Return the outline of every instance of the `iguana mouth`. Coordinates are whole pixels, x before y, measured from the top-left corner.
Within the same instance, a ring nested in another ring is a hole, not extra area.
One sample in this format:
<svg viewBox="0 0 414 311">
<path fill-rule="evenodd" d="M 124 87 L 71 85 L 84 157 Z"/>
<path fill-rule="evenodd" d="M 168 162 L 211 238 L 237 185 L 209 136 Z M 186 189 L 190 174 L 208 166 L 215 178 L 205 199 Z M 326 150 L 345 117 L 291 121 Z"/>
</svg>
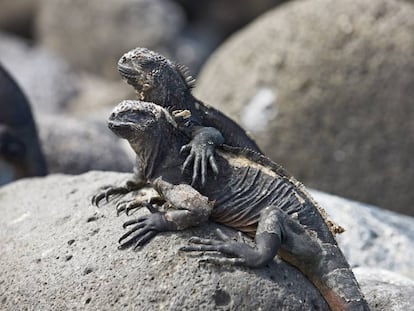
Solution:
<svg viewBox="0 0 414 311">
<path fill-rule="evenodd" d="M 118 63 L 118 70 L 121 75 L 125 78 L 130 79 L 135 79 L 137 78 L 137 74 L 136 74 L 135 70 L 128 66 L 126 66 L 120 63 Z"/>
<path fill-rule="evenodd" d="M 118 136 L 122 138 L 128 138 L 131 134 L 132 133 L 134 128 L 136 128 L 136 124 L 132 122 L 115 120 L 108 120 L 107 127 Z"/>
</svg>

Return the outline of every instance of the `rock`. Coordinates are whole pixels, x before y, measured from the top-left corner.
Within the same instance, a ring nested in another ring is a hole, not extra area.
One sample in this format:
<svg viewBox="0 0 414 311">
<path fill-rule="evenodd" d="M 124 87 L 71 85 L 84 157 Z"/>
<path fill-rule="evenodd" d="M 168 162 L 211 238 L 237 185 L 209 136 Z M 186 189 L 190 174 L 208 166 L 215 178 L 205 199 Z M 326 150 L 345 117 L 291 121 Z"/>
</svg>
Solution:
<svg viewBox="0 0 414 311">
<path fill-rule="evenodd" d="M 81 309 L 86 307 L 91 309 L 182 310 L 215 310 L 219 309 L 244 310 L 258 309 L 273 310 L 275 305 L 281 310 L 327 310 L 327 306 L 315 288 L 294 268 L 278 260 L 263 269 L 254 270 L 234 267 L 221 267 L 199 264 L 196 257 L 179 253 L 178 248 L 187 243 L 188 238 L 193 235 L 209 237 L 217 226 L 207 225 L 202 229 L 187 230 L 183 232 L 162 234 L 155 238 L 138 253 L 131 250 L 121 251 L 117 250 L 117 240 L 123 234 L 122 223 L 126 220 L 124 216 L 117 217 L 112 203 L 98 209 L 90 205 L 91 196 L 99 186 L 127 179 L 127 174 L 92 172 L 78 176 L 52 175 L 43 179 L 35 179 L 16 182 L 0 189 L 0 246 L 2 253 L 0 264 L 0 303 L 3 309 L 12 309 L 17 304 L 20 308 L 51 309 Z"/>
<path fill-rule="evenodd" d="M 413 295 L 414 289 L 414 281 L 410 279 L 401 276 L 395 273 L 390 272 L 386 270 L 362 268 L 355 268 L 354 272 L 356 276 L 360 281 L 360 285 L 367 299 L 370 303 L 371 311 L 381 310 L 394 311 L 400 311 L 411 310 L 414 304 L 414 299 Z"/>
<path fill-rule="evenodd" d="M 200 0 L 196 2 L 191 0 L 174 0 L 181 4 L 187 13 L 196 25 L 203 25 L 218 33 L 221 38 L 223 39 L 249 22 L 262 13 L 279 4 L 285 2 L 285 0 L 258 0 L 254 1 L 246 0 L 239 0 L 236 6 L 233 0 Z"/>
<path fill-rule="evenodd" d="M 0 21 L 0 28 L 4 30 L 28 37 L 32 35 L 32 26 L 36 9 L 38 4 L 39 0 L 1 0 Z"/>
<path fill-rule="evenodd" d="M 129 98 L 135 98 L 136 96 L 133 88 L 121 80 L 121 78 L 117 81 L 102 78 L 98 76 L 82 73 L 79 78 L 79 90 L 78 95 L 69 102 L 66 111 L 71 115 L 81 119 L 95 119 L 101 121 L 106 121 L 112 110 L 121 100 Z"/>
<path fill-rule="evenodd" d="M 16 179 L 31 176 L 43 176 L 47 174 L 46 162 L 41 149 L 34 120 L 30 106 L 26 97 L 12 76 L 4 69 L 0 62 L 0 185 L 10 182 Z"/>
<path fill-rule="evenodd" d="M 85 2 L 81 0 L 70 1 L 64 0 L 49 0 L 42 3 L 36 23 L 38 38 L 44 45 L 63 55 L 75 66 L 107 77 L 119 77 L 116 71 L 116 63 L 123 53 L 137 46 L 143 46 L 161 51 L 168 50 L 168 47 L 180 31 L 184 23 L 183 11 L 173 2 L 166 0 L 114 0 L 108 1 L 92 0 Z"/>
<path fill-rule="evenodd" d="M 133 162 L 133 156 L 128 153 L 125 148 L 126 146 L 102 124 L 98 124 L 90 120 L 80 120 L 66 116 L 46 115 L 40 118 L 38 124 L 39 135 L 50 173 L 56 173 L 79 174 L 91 170 L 100 170 L 115 171 L 132 172 Z"/>
<path fill-rule="evenodd" d="M 265 310 L 297 310 L 328 310 L 313 286 L 295 269 L 276 258 L 273 263 L 264 268 L 255 270 L 239 267 L 222 267 L 199 263 L 196 256 L 180 253 L 176 250 L 187 243 L 189 236 L 211 237 L 217 225 L 208 224 L 199 229 L 186 230 L 181 232 L 160 234 L 138 252 L 117 250 L 117 240 L 124 232 L 121 225 L 128 218 L 123 214 L 117 218 L 113 202 L 99 208 L 90 206 L 90 200 L 96 189 L 104 185 L 119 183 L 131 175 L 106 172 L 91 172 L 77 176 L 51 175 L 47 177 L 22 180 L 0 188 L 0 247 L 2 254 L 0 265 L 0 301 L 3 309 L 11 309 L 17 304 L 22 308 L 55 309 L 66 308 L 116 309 L 175 310 L 215 310 L 219 309 L 242 310 L 260 309 Z M 411 283 L 389 273 L 387 279 L 381 282 L 367 274 L 371 271 L 366 269 L 358 274 L 372 310 L 401 310 L 386 308 L 393 305 L 403 305 L 412 298 L 406 294 Z M 383 309 L 376 306 L 389 294 L 389 300 Z M 402 289 L 398 295 L 395 284 Z M 137 212 L 137 216 L 146 212 L 142 210 Z M 230 233 L 231 229 L 223 229 Z"/>
<path fill-rule="evenodd" d="M 409 133 L 414 133 L 414 112 L 413 108 L 414 86 L 414 6 L 403 1 L 381 0 L 377 1 L 363 0 L 336 1 L 332 0 L 302 0 L 291 2 L 267 13 L 228 40 L 213 55 L 203 69 L 195 93 L 201 100 L 220 109 L 241 123 L 255 138 L 265 153 L 311 187 L 408 214 L 414 215 L 413 194 L 414 174 L 406 173 L 414 171 L 414 141 Z"/>
<path fill-rule="evenodd" d="M 4 66 L 15 78 L 27 96 L 32 106 L 35 116 L 45 112 L 52 113 L 58 113 L 65 109 L 68 101 L 77 93 L 77 87 L 76 77 L 66 62 L 52 53 L 38 46 L 33 46 L 19 38 L 0 33 L 0 61 Z"/>
<path fill-rule="evenodd" d="M 345 228 L 345 232 L 337 236 L 337 241 L 349 262 L 352 267 L 364 267 L 379 268 L 395 272 L 414 279 L 414 241 L 414 217 L 406 216 L 372 206 L 331 195 L 318 191 L 312 189 L 311 194 L 329 214 L 329 218 Z"/>
</svg>

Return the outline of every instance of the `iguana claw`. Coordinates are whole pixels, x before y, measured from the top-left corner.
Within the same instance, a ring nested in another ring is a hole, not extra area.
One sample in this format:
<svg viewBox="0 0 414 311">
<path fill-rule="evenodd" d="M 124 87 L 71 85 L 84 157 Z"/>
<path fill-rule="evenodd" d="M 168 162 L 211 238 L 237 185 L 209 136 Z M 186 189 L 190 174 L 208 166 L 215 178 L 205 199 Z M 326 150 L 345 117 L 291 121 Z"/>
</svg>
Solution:
<svg viewBox="0 0 414 311">
<path fill-rule="evenodd" d="M 202 252 L 217 252 L 228 255 L 235 256 L 233 257 L 219 257 L 208 255 L 203 255 L 200 260 L 200 262 L 206 262 L 218 264 L 233 264 L 246 265 L 246 259 L 240 256 L 242 252 L 239 252 L 239 249 L 248 246 L 244 243 L 242 234 L 239 232 L 237 240 L 232 239 L 218 228 L 215 233 L 219 236 L 219 239 L 207 239 L 196 237 L 191 237 L 189 241 L 192 245 L 183 246 L 178 250 L 189 252 L 197 251 Z"/>
<path fill-rule="evenodd" d="M 114 196 L 112 195 L 118 196 L 129 193 L 132 190 L 130 190 L 126 187 L 104 186 L 106 187 L 99 188 L 101 189 L 97 191 L 99 192 L 93 196 L 91 201 L 92 205 L 99 207 L 99 204 L 102 199 L 105 199 L 106 202 L 110 202 L 109 201 L 110 196 Z"/>
<path fill-rule="evenodd" d="M 219 174 L 218 167 L 216 161 L 214 157 L 214 144 L 205 144 L 197 145 L 192 142 L 191 143 L 183 146 L 180 151 L 182 153 L 186 152 L 190 152 L 182 166 L 182 171 L 185 171 L 191 164 L 193 161 L 193 172 L 191 185 L 194 185 L 197 179 L 201 177 L 201 185 L 205 186 L 207 174 L 207 167 L 209 163 L 215 175 Z"/>
<path fill-rule="evenodd" d="M 115 197 L 127 194 L 133 191 L 134 191 L 138 190 L 144 186 L 144 183 L 140 182 L 136 182 L 133 180 L 127 180 L 123 186 L 112 186 L 114 185 L 105 186 L 101 187 L 97 192 L 92 198 L 91 203 L 99 208 L 99 204 L 102 199 L 104 199 L 108 203 L 110 200 L 110 196 L 115 196 Z"/>
<path fill-rule="evenodd" d="M 129 247 L 135 243 L 134 250 L 136 250 L 144 245 L 151 239 L 156 235 L 157 235 L 159 231 L 163 231 L 164 227 L 164 214 L 158 212 L 154 209 L 152 209 L 153 213 L 125 222 L 123 225 L 124 228 L 128 228 L 129 226 L 134 225 L 130 230 L 120 237 L 119 242 L 120 244 L 119 249 L 124 249 Z M 131 239 L 129 237 L 132 235 Z"/>
</svg>

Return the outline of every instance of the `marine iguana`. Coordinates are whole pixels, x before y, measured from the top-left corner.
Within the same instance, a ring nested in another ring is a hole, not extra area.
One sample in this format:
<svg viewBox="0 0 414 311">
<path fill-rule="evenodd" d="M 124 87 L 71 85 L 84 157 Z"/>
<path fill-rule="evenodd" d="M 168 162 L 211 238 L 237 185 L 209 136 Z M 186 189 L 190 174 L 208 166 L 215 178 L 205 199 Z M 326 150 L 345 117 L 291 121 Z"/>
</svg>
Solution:
<svg viewBox="0 0 414 311">
<path fill-rule="evenodd" d="M 41 149 L 35 125 L 29 103 L 26 97 L 10 74 L 9 74 L 0 63 L 0 185 L 20 178 L 32 176 L 42 176 L 47 174 L 47 168 L 45 159 Z"/>
<path fill-rule="evenodd" d="M 146 181 L 157 190 L 169 207 L 161 211 L 155 205 L 148 205 L 151 214 L 125 222 L 124 227 L 130 230 L 120 238 L 120 248 L 141 247 L 159 232 L 181 230 L 210 220 L 233 228 L 254 238 L 256 247 L 252 247 L 240 240 L 234 241 L 219 231 L 219 239 L 204 239 L 193 237 L 190 244 L 181 248 L 182 251 L 219 252 L 227 257 L 216 257 L 205 255 L 204 260 L 220 264 L 238 264 L 253 267 L 260 267 L 271 261 L 276 254 L 286 261 L 299 269 L 320 291 L 332 310 L 369 310 L 355 278 L 334 237 L 334 233 L 342 230 L 327 219 L 324 212 L 305 190 L 304 186 L 291 176 L 282 168 L 264 156 L 250 150 L 223 145 L 217 148 L 217 164 L 221 172 L 218 176 L 208 172 L 205 186 L 198 182 L 191 186 L 192 179 L 191 172 L 187 169 L 182 173 L 180 168 L 183 160 L 180 148 L 192 138 L 181 130 L 176 121 L 167 110 L 155 104 L 137 101 L 123 101 L 113 111 L 108 120 L 108 127 L 117 135 L 127 140 L 139 158 Z"/>
<path fill-rule="evenodd" d="M 124 54 L 118 62 L 118 70 L 123 79 L 134 88 L 140 100 L 151 102 L 172 110 L 190 110 L 191 116 L 185 121 L 191 124 L 192 141 L 182 147 L 182 152 L 190 152 L 188 157 L 183 162 L 183 168 L 190 166 L 193 161 L 193 174 L 192 178 L 193 184 L 200 174 L 202 184 L 204 184 L 207 172 L 207 164 L 211 166 L 212 170 L 217 174 L 218 170 L 214 157 L 215 146 L 225 143 L 232 146 L 246 148 L 262 153 L 257 145 L 239 125 L 219 111 L 203 103 L 194 97 L 191 92 L 195 81 L 190 75 L 186 67 L 172 62 L 154 51 L 138 47 Z M 144 184 L 143 173 L 140 169 L 141 165 L 138 158 L 134 170 L 134 178 L 122 186 L 107 186 L 93 198 L 93 204 L 98 205 L 101 200 L 112 195 L 123 194 L 141 188 Z M 127 210 L 140 203 L 132 201 L 124 205 L 122 201 L 117 207 L 118 211 Z"/>
</svg>

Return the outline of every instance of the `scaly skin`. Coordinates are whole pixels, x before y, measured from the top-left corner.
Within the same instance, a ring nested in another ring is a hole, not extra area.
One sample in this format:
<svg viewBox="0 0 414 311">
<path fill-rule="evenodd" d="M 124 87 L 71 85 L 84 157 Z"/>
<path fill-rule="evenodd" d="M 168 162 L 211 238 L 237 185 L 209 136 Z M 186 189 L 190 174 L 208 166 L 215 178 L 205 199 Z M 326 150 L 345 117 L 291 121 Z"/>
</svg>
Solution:
<svg viewBox="0 0 414 311">
<path fill-rule="evenodd" d="M 129 231 L 120 238 L 121 248 L 132 246 L 140 248 L 159 232 L 179 230 L 198 225 L 209 220 L 231 227 L 254 238 L 256 246 L 252 247 L 240 240 L 232 240 L 220 231 L 218 233 L 219 239 L 201 239 L 193 236 L 190 244 L 181 248 L 182 251 L 220 252 L 227 257 L 204 255 L 203 260 L 219 264 L 238 264 L 253 267 L 260 267 L 272 260 L 276 254 L 299 269 L 320 291 L 332 310 L 369 310 L 355 278 L 334 237 L 331 223 L 326 219 L 323 211 L 305 190 L 303 186 L 279 166 L 260 154 L 245 149 L 223 146 L 217 149 L 217 164 L 220 171 L 219 176 L 208 172 L 205 186 L 198 182 L 191 186 L 192 173 L 188 170 L 181 172 L 183 157 L 180 153 L 180 147 L 191 139 L 180 127 L 168 111 L 154 104 L 136 101 L 124 101 L 116 107 L 109 119 L 108 126 L 117 135 L 128 140 L 141 162 L 145 173 L 145 180 L 158 191 L 160 197 L 164 199 L 167 207 L 161 212 L 153 205 L 149 206 L 151 214 L 126 222 L 123 227 L 129 227 Z"/>
<path fill-rule="evenodd" d="M 192 140 L 182 147 L 181 152 L 189 152 L 188 156 L 183 162 L 183 169 L 189 167 L 193 162 L 193 171 L 192 180 L 193 184 L 199 178 L 204 185 L 207 175 L 207 168 L 208 164 L 217 175 L 218 171 L 214 155 L 215 147 L 224 143 L 235 147 L 248 148 L 254 151 L 262 153 L 257 145 L 239 125 L 217 110 L 204 104 L 193 96 L 191 92 L 195 80 L 189 74 L 185 67 L 174 63 L 159 54 L 145 48 L 136 48 L 122 55 L 118 63 L 118 70 L 123 79 L 134 88 L 140 100 L 154 103 L 170 110 L 189 110 L 191 116 L 186 121 Z M 104 189 L 93 198 L 93 204 L 99 204 L 100 200 L 114 194 L 122 194 L 130 189 L 125 185 L 119 187 L 109 186 Z M 143 173 L 138 158 L 137 160 L 134 177 L 128 185 L 136 184 L 135 189 L 143 186 Z"/>
</svg>

